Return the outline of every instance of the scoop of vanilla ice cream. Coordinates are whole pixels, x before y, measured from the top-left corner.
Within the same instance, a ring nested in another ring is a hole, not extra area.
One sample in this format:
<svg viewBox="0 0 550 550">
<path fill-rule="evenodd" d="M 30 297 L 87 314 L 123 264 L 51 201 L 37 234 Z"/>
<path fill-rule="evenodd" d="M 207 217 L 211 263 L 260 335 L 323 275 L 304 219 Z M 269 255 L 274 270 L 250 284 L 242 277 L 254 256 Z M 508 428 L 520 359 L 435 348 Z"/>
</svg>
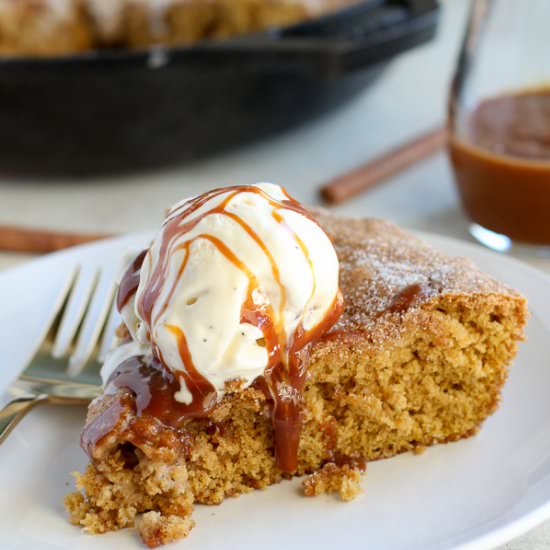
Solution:
<svg viewBox="0 0 550 550">
<path fill-rule="evenodd" d="M 122 315 L 134 341 L 128 345 L 133 354 L 138 345 L 144 350 L 153 348 L 164 364 L 176 374 L 189 369 L 186 359 L 222 395 L 226 381 L 241 379 L 247 386 L 263 373 L 268 364 L 268 351 L 262 330 L 242 317 L 243 306 L 251 302 L 269 312 L 273 324 L 289 345 L 299 324 L 307 331 L 321 323 L 333 305 L 338 293 L 338 260 L 331 241 L 318 224 L 296 205 L 281 187 L 263 182 L 257 185 L 222 189 L 178 203 L 171 209 L 145 257 L 136 294 L 124 307 Z M 176 400 L 189 404 L 193 397 L 181 377 L 181 391 L 176 394 Z M 181 334 L 185 341 L 188 353 L 182 355 Z"/>
</svg>

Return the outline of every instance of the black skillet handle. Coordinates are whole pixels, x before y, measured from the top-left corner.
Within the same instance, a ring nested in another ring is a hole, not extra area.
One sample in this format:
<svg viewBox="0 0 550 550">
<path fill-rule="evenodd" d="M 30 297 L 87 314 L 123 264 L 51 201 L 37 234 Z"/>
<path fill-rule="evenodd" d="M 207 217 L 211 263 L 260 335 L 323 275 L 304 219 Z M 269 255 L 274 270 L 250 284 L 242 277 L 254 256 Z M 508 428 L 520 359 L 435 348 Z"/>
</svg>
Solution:
<svg viewBox="0 0 550 550">
<path fill-rule="evenodd" d="M 434 0 L 386 0 L 385 2 L 363 3 L 335 15 L 325 17 L 311 23 L 292 28 L 282 33 L 283 39 L 298 39 L 311 45 L 317 44 L 320 51 L 324 51 L 328 57 L 332 56 L 332 71 L 338 74 L 351 71 L 386 60 L 402 52 L 427 41 L 435 35 L 439 10 L 438 2 Z"/>
<path fill-rule="evenodd" d="M 438 0 L 364 0 L 354 6 L 329 15 L 257 37 L 246 37 L 241 41 L 232 42 L 231 53 L 235 53 L 234 47 L 243 47 L 235 64 L 249 70 L 308 74 L 326 78 L 333 78 L 352 71 L 387 60 L 395 55 L 427 41 L 433 37 L 436 31 L 439 9 Z"/>
<path fill-rule="evenodd" d="M 380 27 L 369 30 L 369 24 L 365 27 L 358 26 L 355 31 L 360 36 L 356 43 L 352 43 L 342 56 L 342 69 L 346 71 L 352 70 L 376 63 L 431 40 L 436 34 L 439 11 L 439 6 L 437 0 L 397 0 L 388 2 L 381 10 L 380 19 L 374 18 L 370 25 L 380 23 Z"/>
</svg>

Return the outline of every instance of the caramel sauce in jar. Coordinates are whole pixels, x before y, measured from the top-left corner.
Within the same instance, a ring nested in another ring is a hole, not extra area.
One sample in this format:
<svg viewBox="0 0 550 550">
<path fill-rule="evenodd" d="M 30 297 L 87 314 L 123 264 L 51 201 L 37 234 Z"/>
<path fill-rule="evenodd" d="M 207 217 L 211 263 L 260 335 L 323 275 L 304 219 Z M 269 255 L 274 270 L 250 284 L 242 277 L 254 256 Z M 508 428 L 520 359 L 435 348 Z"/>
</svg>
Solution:
<svg viewBox="0 0 550 550">
<path fill-rule="evenodd" d="M 467 117 L 462 138 L 452 131 L 456 122 L 451 120 L 451 129 L 449 143 L 449 153 L 459 193 L 466 212 L 472 220 L 487 229 L 505 235 L 513 240 L 538 245 L 550 245 L 550 85 L 542 87 L 523 90 L 502 94 L 482 101 Z"/>
</svg>

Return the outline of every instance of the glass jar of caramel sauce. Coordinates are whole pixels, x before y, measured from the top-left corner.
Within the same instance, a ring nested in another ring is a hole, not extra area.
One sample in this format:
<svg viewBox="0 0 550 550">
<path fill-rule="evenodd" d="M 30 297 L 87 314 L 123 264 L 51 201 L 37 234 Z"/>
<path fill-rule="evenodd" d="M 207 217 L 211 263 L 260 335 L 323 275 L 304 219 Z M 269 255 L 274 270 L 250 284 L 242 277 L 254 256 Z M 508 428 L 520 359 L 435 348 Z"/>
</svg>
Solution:
<svg viewBox="0 0 550 550">
<path fill-rule="evenodd" d="M 470 229 L 473 236 L 489 247 L 502 251 L 524 244 L 532 245 L 546 252 L 550 251 L 550 29 L 550 0 L 474 0 L 469 23 L 452 88 L 449 106 L 449 154 L 459 195 L 466 213 L 472 222 Z"/>
</svg>

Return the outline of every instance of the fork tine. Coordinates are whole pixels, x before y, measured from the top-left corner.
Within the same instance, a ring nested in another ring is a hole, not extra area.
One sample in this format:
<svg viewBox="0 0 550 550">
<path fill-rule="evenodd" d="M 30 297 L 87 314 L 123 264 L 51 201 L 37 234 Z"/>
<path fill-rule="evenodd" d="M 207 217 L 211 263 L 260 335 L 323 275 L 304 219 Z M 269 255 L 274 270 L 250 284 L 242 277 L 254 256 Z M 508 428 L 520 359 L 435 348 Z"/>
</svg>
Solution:
<svg viewBox="0 0 550 550">
<path fill-rule="evenodd" d="M 54 358 L 61 358 L 69 355 L 78 330 L 97 282 L 98 276 L 98 271 L 96 267 L 92 269 L 84 269 L 81 265 L 77 269 L 75 282 L 71 290 L 69 298 L 56 334 L 52 350 L 52 354 Z"/>
<path fill-rule="evenodd" d="M 99 274 L 98 281 L 85 312 L 83 321 L 78 332 L 75 348 L 69 359 L 67 374 L 72 377 L 78 375 L 83 369 L 87 362 L 98 349 L 100 339 L 105 330 L 109 315 L 112 309 L 117 285 L 117 280 L 122 267 L 120 262 L 113 268 L 103 269 Z"/>
<path fill-rule="evenodd" d="M 32 356 L 36 356 L 40 349 L 53 346 L 53 341 L 57 333 L 62 318 L 66 309 L 68 300 L 76 279 L 79 270 L 75 267 L 69 274 L 59 291 L 48 319 L 46 323 L 44 323 L 42 332 L 36 342 L 36 346 Z"/>
</svg>

